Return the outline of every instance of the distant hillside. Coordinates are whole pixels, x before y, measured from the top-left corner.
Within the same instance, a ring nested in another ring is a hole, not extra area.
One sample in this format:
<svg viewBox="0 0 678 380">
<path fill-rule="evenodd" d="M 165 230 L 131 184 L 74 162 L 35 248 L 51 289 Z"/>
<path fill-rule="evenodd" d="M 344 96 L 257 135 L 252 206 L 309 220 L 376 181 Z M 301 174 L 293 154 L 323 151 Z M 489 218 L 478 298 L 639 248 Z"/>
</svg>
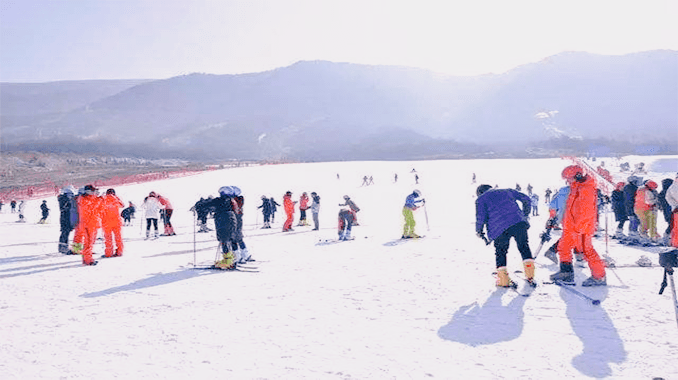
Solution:
<svg viewBox="0 0 678 380">
<path fill-rule="evenodd" d="M 620 56 L 604 56 L 573 52 L 560 54 L 537 63 L 521 66 L 504 74 L 469 77 L 448 77 L 420 69 L 312 61 L 261 73 L 238 75 L 195 74 L 154 81 L 102 82 L 59 82 L 41 85 L 0 84 L 3 149 L 52 149 L 82 151 L 97 145 L 96 151 L 113 155 L 118 148 L 142 156 L 220 159 L 228 158 L 251 159 L 290 158 L 302 160 L 407 159 L 480 155 L 492 151 L 530 152 L 542 145 L 549 152 L 559 151 L 553 144 L 566 137 L 568 149 L 586 149 L 590 141 L 617 146 L 651 145 L 663 150 L 678 146 L 678 51 L 654 51 Z M 540 112 L 552 115 L 546 119 L 534 117 Z"/>
</svg>

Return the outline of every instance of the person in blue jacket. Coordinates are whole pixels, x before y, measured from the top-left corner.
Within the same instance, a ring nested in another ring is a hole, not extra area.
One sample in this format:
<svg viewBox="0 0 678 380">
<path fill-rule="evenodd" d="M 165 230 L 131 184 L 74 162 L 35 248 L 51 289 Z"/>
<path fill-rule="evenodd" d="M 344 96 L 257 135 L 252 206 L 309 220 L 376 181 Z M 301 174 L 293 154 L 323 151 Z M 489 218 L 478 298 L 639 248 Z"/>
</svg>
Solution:
<svg viewBox="0 0 678 380">
<path fill-rule="evenodd" d="M 507 254 L 511 237 L 515 240 L 523 260 L 525 278 L 532 284 L 534 280 L 534 262 L 528 241 L 529 217 L 531 209 L 531 200 L 527 195 L 512 189 L 494 189 L 489 185 L 481 185 L 477 188 L 476 211 L 476 228 L 477 236 L 483 239 L 488 244 L 494 240 L 497 272 L 497 286 L 504 287 L 516 287 L 515 283 L 509 278 L 507 267 Z M 518 202 L 522 203 L 522 209 L 518 206 Z M 487 237 L 484 232 L 485 227 L 487 231 Z"/>
</svg>

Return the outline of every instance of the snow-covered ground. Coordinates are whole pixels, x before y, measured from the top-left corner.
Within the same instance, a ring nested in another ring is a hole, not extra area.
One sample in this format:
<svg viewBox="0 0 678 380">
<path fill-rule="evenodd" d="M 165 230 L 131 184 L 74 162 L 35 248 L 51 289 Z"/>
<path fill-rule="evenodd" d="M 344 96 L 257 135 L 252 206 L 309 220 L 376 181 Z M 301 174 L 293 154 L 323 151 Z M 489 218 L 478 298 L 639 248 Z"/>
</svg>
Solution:
<svg viewBox="0 0 678 380">
<path fill-rule="evenodd" d="M 575 288 L 603 302 L 597 307 L 554 285 L 540 285 L 529 298 L 494 286 L 494 249 L 475 237 L 475 188 L 480 183 L 510 187 L 532 185 L 541 198 L 539 217 L 532 217 L 531 245 L 535 250 L 548 213 L 543 201 L 545 188 L 557 189 L 564 184 L 559 172 L 572 162 L 559 159 L 402 162 L 353 162 L 281 165 L 222 170 L 194 176 L 115 188 L 122 201 L 138 204 L 152 190 L 168 197 L 176 209 L 172 220 L 178 235 L 149 242 L 141 239 L 139 214 L 133 226 L 124 227 L 125 252 L 122 258 L 103 259 L 94 267 L 82 267 L 79 257 L 56 254 L 59 231 L 57 198 L 46 199 L 52 212 L 49 225 L 38 225 L 40 199 L 27 202 L 27 224 L 14 223 L 19 217 L 4 206 L 0 218 L 0 379 L 218 378 L 239 379 L 428 379 L 559 379 L 563 378 L 678 379 L 678 330 L 670 290 L 658 296 L 663 270 L 657 267 L 657 250 L 632 248 L 598 238 L 593 244 L 601 255 L 607 253 L 620 264 L 633 264 L 642 254 L 651 258 L 656 267 L 608 270 L 608 288 Z M 215 233 L 195 234 L 191 206 L 202 196 L 215 195 L 223 185 L 239 185 L 245 196 L 245 240 L 256 261 L 257 273 L 202 271 L 191 269 L 192 264 L 210 262 L 216 257 Z M 299 226 L 293 233 L 282 234 L 283 208 L 277 213 L 273 229 L 261 230 L 260 196 L 273 196 L 279 203 L 288 189 L 296 200 L 304 192 L 316 191 L 321 197 L 321 231 Z M 360 206 L 354 241 L 318 246 L 319 240 L 336 238 L 338 205 L 346 193 Z M 417 232 L 428 237 L 391 246 L 402 233 L 402 203 L 414 188 L 423 191 L 427 207 L 417 211 Z M 678 157 L 625 157 L 632 164 L 643 161 L 651 171 L 645 178 L 673 178 L 678 168 Z M 541 253 L 537 261 L 537 277 L 542 280 L 558 269 Z M 509 271 L 523 269 L 515 244 L 510 244 Z M 578 283 L 590 275 L 588 269 L 576 268 Z M 617 161 L 607 160 L 606 166 L 618 179 Z M 360 186 L 365 175 L 374 177 L 374 186 Z M 102 241 L 94 249 L 98 257 L 104 252 Z M 421 180 L 415 186 L 413 168 Z M 611 213 L 608 224 L 612 230 L 615 224 Z M 660 215 L 659 230 L 667 226 Z M 478 183 L 470 183 L 474 172 Z"/>
</svg>

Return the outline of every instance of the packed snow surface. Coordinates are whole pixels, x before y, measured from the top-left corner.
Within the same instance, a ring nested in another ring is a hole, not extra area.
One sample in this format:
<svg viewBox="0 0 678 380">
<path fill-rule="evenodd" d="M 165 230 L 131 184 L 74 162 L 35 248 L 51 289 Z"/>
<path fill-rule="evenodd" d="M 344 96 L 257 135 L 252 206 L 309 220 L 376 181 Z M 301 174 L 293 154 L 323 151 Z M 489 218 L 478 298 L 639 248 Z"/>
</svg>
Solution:
<svg viewBox="0 0 678 380">
<path fill-rule="evenodd" d="M 5 205 L 0 216 L 0 379 L 208 379 L 217 378 L 240 379 L 561 379 L 565 378 L 678 379 L 678 329 L 670 288 L 658 295 L 664 269 L 657 267 L 657 248 L 633 248 L 599 237 L 593 243 L 600 255 L 608 254 L 620 264 L 632 264 L 645 254 L 655 266 L 607 269 L 608 287 L 583 288 L 579 285 L 589 274 L 588 268 L 576 268 L 577 290 L 603 302 L 598 307 L 555 285 L 541 284 L 529 298 L 494 286 L 494 246 L 486 246 L 475 234 L 475 188 L 483 183 L 502 188 L 531 185 L 540 197 L 539 216 L 531 217 L 530 244 L 535 251 L 548 216 L 543 191 L 564 186 L 559 172 L 571 161 L 564 159 L 423 161 L 411 162 L 349 162 L 275 165 L 219 170 L 188 177 L 115 188 L 122 200 L 140 205 L 150 190 L 168 197 L 174 206 L 173 224 L 178 235 L 146 241 L 142 238 L 140 212 L 124 230 L 124 257 L 99 260 L 98 266 L 84 267 L 79 256 L 58 255 L 59 218 L 56 197 L 46 198 L 51 211 L 48 225 L 37 224 L 41 199 L 28 201 L 25 224 Z M 201 196 L 217 195 L 218 188 L 227 185 L 239 186 L 245 196 L 245 239 L 259 272 L 194 270 L 193 264 L 213 263 L 218 250 L 214 232 L 195 233 L 193 212 L 188 211 Z M 284 211 L 279 207 L 272 229 L 262 229 L 261 196 L 275 197 L 279 204 L 288 189 L 297 201 L 302 192 L 316 192 L 321 196 L 320 231 L 295 226 L 293 233 L 281 233 Z M 337 237 L 337 213 L 346 194 L 361 207 L 353 241 L 322 245 L 316 243 Z M 427 206 L 416 211 L 417 232 L 426 238 L 395 243 L 402 233 L 404 199 L 415 189 L 421 190 Z M 677 157 L 624 157 L 632 164 L 643 161 L 650 172 L 643 178 L 674 178 L 678 165 Z M 507 263 L 512 277 L 519 282 L 523 263 L 512 242 Z M 544 248 L 537 259 L 537 279 L 544 280 L 558 268 L 543 256 Z M 621 181 L 630 173 L 618 173 L 620 160 L 606 159 L 606 168 Z M 614 216 L 602 214 L 601 227 L 615 228 Z M 375 185 L 361 186 L 364 176 L 373 176 Z M 103 255 L 103 241 L 96 242 L 95 257 Z M 661 172 L 653 172 L 653 162 L 661 159 Z M 659 231 L 667 227 L 659 214 Z"/>
</svg>

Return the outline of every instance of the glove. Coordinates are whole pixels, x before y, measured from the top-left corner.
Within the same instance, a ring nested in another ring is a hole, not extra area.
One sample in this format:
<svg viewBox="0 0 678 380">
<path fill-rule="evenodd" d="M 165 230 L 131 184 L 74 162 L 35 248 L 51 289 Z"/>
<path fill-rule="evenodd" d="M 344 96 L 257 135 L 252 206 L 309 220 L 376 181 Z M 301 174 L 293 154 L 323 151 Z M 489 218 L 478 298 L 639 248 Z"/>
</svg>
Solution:
<svg viewBox="0 0 678 380">
<path fill-rule="evenodd" d="M 554 218 L 551 218 L 547 221 L 546 226 L 547 229 L 552 229 L 556 227 L 557 227 L 558 223 L 557 222 L 557 218 L 553 217 Z"/>
<path fill-rule="evenodd" d="M 485 235 L 484 232 L 480 231 L 478 233 L 477 231 L 477 236 L 485 241 L 486 245 L 489 245 L 490 243 L 490 242 Z"/>
<path fill-rule="evenodd" d="M 547 230 L 543 232 L 538 236 L 541 238 L 541 242 L 547 242 L 551 240 L 550 231 L 548 228 Z"/>
</svg>

